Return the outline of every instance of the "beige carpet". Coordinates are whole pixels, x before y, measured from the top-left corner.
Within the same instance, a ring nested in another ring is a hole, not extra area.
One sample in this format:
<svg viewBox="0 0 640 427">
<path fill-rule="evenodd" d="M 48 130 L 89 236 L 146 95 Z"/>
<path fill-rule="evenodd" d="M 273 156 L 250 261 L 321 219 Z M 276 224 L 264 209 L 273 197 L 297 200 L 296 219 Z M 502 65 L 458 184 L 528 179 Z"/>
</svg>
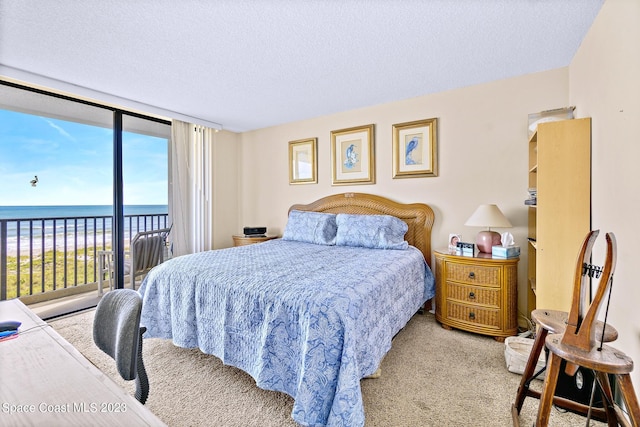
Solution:
<svg viewBox="0 0 640 427">
<path fill-rule="evenodd" d="M 382 377 L 362 380 L 362 389 L 365 405 L 366 425 L 372 427 L 433 426 L 512 426 L 510 410 L 520 379 L 519 375 L 508 372 L 505 365 L 504 345 L 489 337 L 453 330 L 443 330 L 430 312 L 426 315 L 416 315 L 394 341 L 393 347 L 382 363 Z M 279 427 L 296 425 L 290 417 L 293 399 L 282 393 L 258 389 L 250 376 L 235 368 L 223 365 L 219 359 L 194 349 L 181 349 L 166 340 L 146 339 L 144 343 L 144 358 L 150 380 L 150 395 L 146 406 L 169 426 Z M 49 322 L 52 326 L 100 369 L 133 394 L 135 382 L 124 382 L 116 373 L 113 361 L 96 348 L 92 340 L 93 311 Z M 586 418 L 552 409 L 550 426 L 584 426 Z M 521 426 L 532 426 L 539 401 L 527 397 L 520 418 Z M 597 427 L 605 424 L 593 421 Z"/>
</svg>

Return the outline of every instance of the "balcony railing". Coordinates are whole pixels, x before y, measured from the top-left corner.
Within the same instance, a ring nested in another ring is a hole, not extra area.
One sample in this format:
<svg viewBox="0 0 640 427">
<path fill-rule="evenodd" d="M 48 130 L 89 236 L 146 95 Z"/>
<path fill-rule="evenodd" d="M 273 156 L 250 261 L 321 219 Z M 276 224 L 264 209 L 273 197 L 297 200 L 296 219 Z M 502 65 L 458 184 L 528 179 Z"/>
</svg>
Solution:
<svg viewBox="0 0 640 427">
<path fill-rule="evenodd" d="M 97 254 L 99 250 L 111 250 L 112 234 L 112 216 L 84 216 L 78 217 L 0 219 L 0 300 L 55 291 L 61 289 L 80 286 L 97 282 Z M 125 248 L 137 232 L 168 228 L 168 214 L 149 214 L 125 215 Z"/>
</svg>

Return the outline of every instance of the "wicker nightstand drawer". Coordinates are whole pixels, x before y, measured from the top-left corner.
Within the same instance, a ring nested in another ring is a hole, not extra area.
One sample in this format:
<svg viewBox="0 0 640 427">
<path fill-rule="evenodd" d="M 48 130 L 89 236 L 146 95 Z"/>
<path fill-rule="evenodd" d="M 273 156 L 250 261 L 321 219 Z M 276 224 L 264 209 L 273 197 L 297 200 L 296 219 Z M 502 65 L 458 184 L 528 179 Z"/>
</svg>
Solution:
<svg viewBox="0 0 640 427">
<path fill-rule="evenodd" d="M 472 305 L 459 304 L 448 300 L 447 307 L 448 318 L 455 321 L 456 320 L 478 325 L 485 328 L 495 328 L 497 333 L 502 329 L 500 309 L 483 308 Z"/>
<path fill-rule="evenodd" d="M 500 308 L 501 295 L 501 291 L 499 287 L 488 287 L 464 285 L 453 282 L 447 282 L 447 300 L 455 300 L 467 303 Z"/>
<path fill-rule="evenodd" d="M 446 271 L 446 280 L 470 284 L 481 284 L 487 286 L 500 286 L 500 277 L 501 267 L 461 264 L 450 262 Z"/>
<path fill-rule="evenodd" d="M 457 256 L 444 251 L 435 250 L 436 301 L 435 314 L 438 321 L 447 329 L 455 328 L 493 336 L 497 341 L 504 341 L 505 337 L 515 335 L 517 331 L 517 268 L 519 259 L 502 259 L 494 258 L 489 254 L 478 254 L 473 257 Z"/>
</svg>

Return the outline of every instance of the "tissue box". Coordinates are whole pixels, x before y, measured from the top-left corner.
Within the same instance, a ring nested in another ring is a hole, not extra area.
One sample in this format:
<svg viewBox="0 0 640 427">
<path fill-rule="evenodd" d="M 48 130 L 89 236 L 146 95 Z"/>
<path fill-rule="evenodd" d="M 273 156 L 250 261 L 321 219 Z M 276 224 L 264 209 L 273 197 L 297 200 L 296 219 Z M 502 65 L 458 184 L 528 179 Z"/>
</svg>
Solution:
<svg viewBox="0 0 640 427">
<path fill-rule="evenodd" d="M 520 256 L 520 246 L 492 246 L 492 257 L 497 258 L 515 258 Z"/>
</svg>

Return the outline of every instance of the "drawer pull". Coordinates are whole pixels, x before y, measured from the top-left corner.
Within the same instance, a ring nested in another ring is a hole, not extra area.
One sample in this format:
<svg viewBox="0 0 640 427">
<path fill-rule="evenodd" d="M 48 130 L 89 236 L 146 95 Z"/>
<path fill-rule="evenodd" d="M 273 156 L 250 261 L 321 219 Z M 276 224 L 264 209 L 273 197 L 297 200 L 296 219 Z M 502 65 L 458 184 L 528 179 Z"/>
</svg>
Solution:
<svg viewBox="0 0 640 427">
<path fill-rule="evenodd" d="M 470 313 L 469 314 L 469 319 L 471 320 L 475 320 L 475 314 L 476 313 L 472 312 Z"/>
<path fill-rule="evenodd" d="M 469 299 L 475 299 L 475 294 L 474 292 L 470 292 L 469 295 Z"/>
<path fill-rule="evenodd" d="M 475 279 L 475 274 L 474 272 L 470 272 L 469 274 L 469 278 L 471 279 Z"/>
</svg>

